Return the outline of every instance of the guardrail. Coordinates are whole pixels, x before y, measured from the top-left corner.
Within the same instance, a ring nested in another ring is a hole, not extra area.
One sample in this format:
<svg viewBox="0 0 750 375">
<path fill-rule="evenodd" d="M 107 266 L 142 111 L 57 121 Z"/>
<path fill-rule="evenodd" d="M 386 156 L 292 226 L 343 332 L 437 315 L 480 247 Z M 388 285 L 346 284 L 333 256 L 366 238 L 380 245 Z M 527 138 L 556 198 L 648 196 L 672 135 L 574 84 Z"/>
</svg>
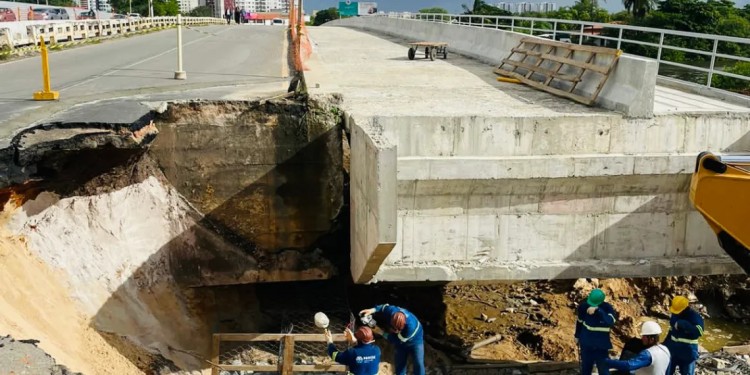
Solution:
<svg viewBox="0 0 750 375">
<path fill-rule="evenodd" d="M 177 17 L 156 17 L 149 18 L 67 21 L 49 21 L 45 22 L 31 21 L 12 22 L 7 25 L 0 24 L 0 47 L 7 44 L 11 49 L 29 45 L 37 45 L 41 35 L 52 43 L 69 42 L 86 39 L 107 37 L 122 34 L 127 34 L 157 28 L 177 26 Z M 224 24 L 227 22 L 221 18 L 205 17 L 182 17 L 182 24 L 189 26 L 193 25 Z"/>
<path fill-rule="evenodd" d="M 716 75 L 742 80 L 750 84 L 750 77 L 723 71 L 723 67 L 731 65 L 735 62 L 750 62 L 750 39 L 710 34 L 705 34 L 625 25 L 580 21 L 524 17 L 407 13 L 389 13 L 388 17 L 489 28 L 502 29 L 550 38 L 555 40 L 570 39 L 570 42 L 581 44 L 585 43 L 621 49 L 628 53 L 655 59 L 658 63 L 660 75 L 691 83 L 698 83 L 711 88 Z M 706 66 L 673 61 L 666 57 L 667 51 L 703 57 Z M 665 66 L 684 70 L 693 74 L 706 75 L 704 84 L 665 73 Z M 705 50 L 676 45 L 705 46 Z M 743 56 L 726 51 L 743 51 Z M 628 45 L 638 46 L 641 48 L 624 48 Z M 644 52 L 655 52 L 656 56 Z"/>
</svg>

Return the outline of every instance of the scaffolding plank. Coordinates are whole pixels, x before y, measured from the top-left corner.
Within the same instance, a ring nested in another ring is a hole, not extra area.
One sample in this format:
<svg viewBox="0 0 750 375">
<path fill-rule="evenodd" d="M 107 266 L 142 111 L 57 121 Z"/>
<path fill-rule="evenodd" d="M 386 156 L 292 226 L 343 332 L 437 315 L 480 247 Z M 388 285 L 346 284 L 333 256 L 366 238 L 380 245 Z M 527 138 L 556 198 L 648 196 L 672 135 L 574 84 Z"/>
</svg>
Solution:
<svg viewBox="0 0 750 375">
<path fill-rule="evenodd" d="M 283 338 L 283 359 L 281 362 L 280 371 L 281 375 L 293 375 L 294 359 L 294 353 L 295 339 L 293 335 L 288 335 Z"/>
<path fill-rule="evenodd" d="M 579 95 L 567 92 L 553 87 L 547 86 L 540 82 L 525 78 L 524 76 L 514 72 L 503 72 L 499 74 L 508 76 L 514 78 L 519 79 L 523 83 L 528 85 L 539 89 L 545 91 L 564 97 L 574 100 L 583 104 L 590 105 L 594 103 L 594 99 L 589 98 Z"/>
<path fill-rule="evenodd" d="M 550 45 L 578 51 L 584 51 L 594 53 L 612 55 L 618 55 L 618 50 L 605 47 L 582 45 L 556 41 L 540 38 L 533 38 L 527 37 L 522 39 L 522 42 L 527 43 L 533 44 Z"/>
<path fill-rule="evenodd" d="M 523 63 L 519 61 L 504 59 L 503 63 L 511 65 L 515 65 L 522 68 L 541 74 L 551 76 L 558 79 L 574 82 L 577 82 L 581 80 L 580 77 L 575 76 L 571 75 L 560 74 L 552 70 L 545 69 L 534 65 Z"/>
<path fill-rule="evenodd" d="M 606 67 L 583 62 L 559 56 L 546 54 L 541 56 L 542 60 L 543 59 L 559 62 L 563 64 L 569 65 L 588 70 L 591 70 L 601 74 L 608 74 L 610 70 Z"/>
</svg>

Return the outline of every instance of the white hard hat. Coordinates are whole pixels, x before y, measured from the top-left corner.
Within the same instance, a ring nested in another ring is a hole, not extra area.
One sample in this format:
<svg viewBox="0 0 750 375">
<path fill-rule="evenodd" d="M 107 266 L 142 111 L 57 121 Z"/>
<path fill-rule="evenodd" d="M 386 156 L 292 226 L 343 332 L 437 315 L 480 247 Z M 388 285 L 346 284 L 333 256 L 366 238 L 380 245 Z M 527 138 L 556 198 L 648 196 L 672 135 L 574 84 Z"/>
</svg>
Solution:
<svg viewBox="0 0 750 375">
<path fill-rule="evenodd" d="M 315 314 L 314 319 L 315 325 L 320 328 L 327 328 L 329 324 L 329 320 L 327 316 L 323 312 L 319 312 Z"/>
<path fill-rule="evenodd" d="M 662 334 L 662 329 L 661 327 L 657 322 L 653 321 L 647 321 L 642 324 L 641 329 L 641 336 L 658 335 Z"/>
</svg>

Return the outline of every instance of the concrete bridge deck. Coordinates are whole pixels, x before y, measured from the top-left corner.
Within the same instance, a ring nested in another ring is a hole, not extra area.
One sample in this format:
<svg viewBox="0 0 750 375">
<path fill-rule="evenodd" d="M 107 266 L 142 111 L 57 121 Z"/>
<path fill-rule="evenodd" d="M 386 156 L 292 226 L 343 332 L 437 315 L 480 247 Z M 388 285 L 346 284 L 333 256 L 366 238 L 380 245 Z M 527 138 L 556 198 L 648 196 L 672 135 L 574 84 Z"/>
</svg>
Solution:
<svg viewBox="0 0 750 375">
<path fill-rule="evenodd" d="M 750 113 L 748 108 L 663 87 L 656 87 L 653 118 L 634 120 L 614 111 L 585 106 L 521 85 L 497 82 L 491 65 L 452 54 L 445 60 L 407 60 L 406 40 L 339 27 L 322 27 L 310 29 L 315 51 L 305 76 L 313 94 L 341 93 L 351 128 L 352 273 L 358 282 L 395 281 L 571 278 L 605 276 L 644 276 L 736 272 L 738 268 L 725 256 L 702 218 L 690 208 L 686 191 L 696 154 L 705 149 L 733 150 L 747 147 Z"/>
</svg>

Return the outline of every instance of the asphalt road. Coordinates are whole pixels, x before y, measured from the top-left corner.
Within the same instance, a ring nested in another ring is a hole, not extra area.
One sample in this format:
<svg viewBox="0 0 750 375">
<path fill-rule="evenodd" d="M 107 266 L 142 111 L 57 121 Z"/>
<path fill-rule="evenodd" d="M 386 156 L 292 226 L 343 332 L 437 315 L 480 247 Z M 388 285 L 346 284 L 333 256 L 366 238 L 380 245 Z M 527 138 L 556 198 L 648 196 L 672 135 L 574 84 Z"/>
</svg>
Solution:
<svg viewBox="0 0 750 375">
<path fill-rule="evenodd" d="M 176 30 L 167 30 L 151 34 L 102 42 L 98 44 L 50 53 L 50 67 L 52 79 L 52 89 L 60 92 L 60 100 L 55 102 L 38 102 L 31 100 L 33 92 L 42 89 L 40 56 L 0 64 L 0 139 L 6 140 L 19 129 L 44 120 L 77 104 L 115 98 L 126 98 L 141 95 L 157 95 L 162 101 L 171 97 L 201 99 L 201 89 L 232 86 L 239 90 L 253 86 L 274 83 L 281 85 L 288 81 L 288 68 L 286 60 L 285 28 L 276 26 L 210 26 L 183 30 L 183 68 L 187 73 L 187 81 L 173 80 L 177 64 L 176 43 Z"/>
</svg>

